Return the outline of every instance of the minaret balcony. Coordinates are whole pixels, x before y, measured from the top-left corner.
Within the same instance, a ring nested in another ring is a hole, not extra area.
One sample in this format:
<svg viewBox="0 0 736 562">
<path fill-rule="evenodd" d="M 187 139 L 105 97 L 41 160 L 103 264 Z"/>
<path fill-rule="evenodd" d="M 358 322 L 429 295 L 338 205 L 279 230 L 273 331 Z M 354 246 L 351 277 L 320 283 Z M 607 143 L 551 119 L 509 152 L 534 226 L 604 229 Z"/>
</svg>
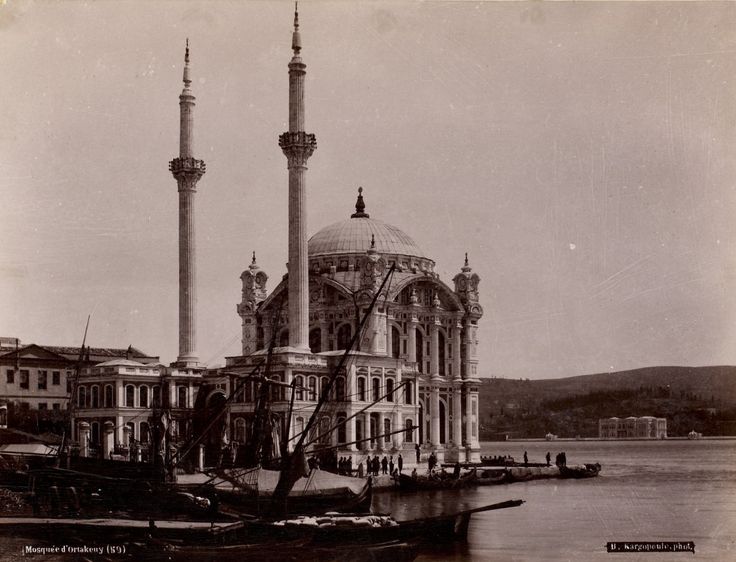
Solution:
<svg viewBox="0 0 736 562">
<path fill-rule="evenodd" d="M 300 131 L 298 132 L 285 132 L 279 136 L 279 146 L 281 147 L 285 154 L 289 155 L 291 153 L 301 153 L 309 157 L 317 147 L 316 135 Z"/>
<path fill-rule="evenodd" d="M 169 169 L 175 177 L 179 174 L 192 174 L 203 175 L 206 170 L 206 165 L 204 161 L 192 158 L 176 158 L 169 162 Z"/>
</svg>

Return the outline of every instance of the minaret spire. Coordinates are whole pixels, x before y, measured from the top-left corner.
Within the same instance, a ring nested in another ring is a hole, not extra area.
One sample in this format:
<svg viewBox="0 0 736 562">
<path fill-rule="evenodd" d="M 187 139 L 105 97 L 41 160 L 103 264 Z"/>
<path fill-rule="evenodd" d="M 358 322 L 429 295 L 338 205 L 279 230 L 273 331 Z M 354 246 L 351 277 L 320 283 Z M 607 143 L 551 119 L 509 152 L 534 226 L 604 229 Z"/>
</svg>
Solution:
<svg viewBox="0 0 736 562">
<path fill-rule="evenodd" d="M 196 184 L 205 172 L 205 162 L 193 158 L 193 112 L 195 104 L 195 98 L 190 89 L 189 43 L 187 38 L 183 74 L 184 87 L 180 97 L 180 138 L 179 157 L 172 160 L 168 167 L 177 181 L 179 197 L 179 355 L 175 364 L 181 367 L 197 366 L 199 362 L 196 351 L 196 286 L 195 217 L 194 198 L 196 191 Z"/>
<path fill-rule="evenodd" d="M 301 38 L 299 33 L 298 10 L 295 3 L 294 29 L 292 37 L 292 47 L 294 54 L 289 64 L 289 129 L 279 137 L 279 145 L 287 158 L 289 178 L 289 247 L 288 251 L 289 259 L 288 278 L 289 346 L 309 352 L 308 335 L 309 310 L 308 305 L 308 262 L 307 239 L 306 194 L 306 179 L 307 161 L 316 148 L 316 136 L 305 132 L 304 115 L 305 111 L 304 96 L 304 86 L 306 67 L 300 56 L 301 46 Z"/>
</svg>

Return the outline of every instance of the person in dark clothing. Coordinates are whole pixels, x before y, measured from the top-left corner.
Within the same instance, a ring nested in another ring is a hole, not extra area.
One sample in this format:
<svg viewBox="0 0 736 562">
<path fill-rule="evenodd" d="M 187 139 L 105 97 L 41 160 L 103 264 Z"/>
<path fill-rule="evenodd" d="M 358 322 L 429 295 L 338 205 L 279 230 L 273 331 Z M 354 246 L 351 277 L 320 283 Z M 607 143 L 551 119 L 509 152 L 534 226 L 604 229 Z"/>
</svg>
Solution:
<svg viewBox="0 0 736 562">
<path fill-rule="evenodd" d="M 386 456 L 384 456 L 381 461 L 382 474 L 388 474 L 388 460 Z"/>
<path fill-rule="evenodd" d="M 460 475 L 461 469 L 459 462 L 456 462 L 454 468 L 453 473 L 453 477 L 457 479 Z"/>
<path fill-rule="evenodd" d="M 526 467 L 528 464 L 528 456 L 527 451 L 525 451 L 523 456 L 524 460 L 524 466 Z"/>
<path fill-rule="evenodd" d="M 373 461 L 373 473 L 376 477 L 377 476 L 379 475 L 380 467 L 380 461 L 377 454 L 376 456 L 375 454 Z"/>
<path fill-rule="evenodd" d="M 551 457 L 550 452 L 547 452 L 546 457 L 546 462 L 548 467 L 550 466 L 551 462 Z"/>
<path fill-rule="evenodd" d="M 567 453 L 563 452 L 561 454 L 561 463 L 563 467 L 566 466 L 566 454 Z"/>
<path fill-rule="evenodd" d="M 402 472 L 403 464 L 403 459 L 401 453 L 400 455 L 399 453 L 397 462 L 398 466 L 398 470 L 400 474 Z"/>
<path fill-rule="evenodd" d="M 432 471 L 436 465 L 437 461 L 437 459 L 434 453 L 435 452 L 432 452 L 429 457 L 428 462 L 428 471 L 432 473 Z"/>
<path fill-rule="evenodd" d="M 389 461 L 389 474 L 393 475 L 394 471 L 394 465 L 393 456 L 390 456 Z"/>
<path fill-rule="evenodd" d="M 415 444 L 416 462 L 417 463 L 421 462 L 420 461 L 420 454 L 421 456 L 420 448 L 419 444 Z"/>
</svg>

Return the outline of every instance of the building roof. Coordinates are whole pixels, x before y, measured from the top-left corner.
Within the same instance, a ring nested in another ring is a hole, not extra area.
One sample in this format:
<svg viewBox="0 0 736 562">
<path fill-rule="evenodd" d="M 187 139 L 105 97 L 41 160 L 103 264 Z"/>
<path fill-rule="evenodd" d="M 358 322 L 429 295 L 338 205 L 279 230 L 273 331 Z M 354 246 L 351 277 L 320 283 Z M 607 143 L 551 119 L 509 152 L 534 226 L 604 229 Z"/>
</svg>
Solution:
<svg viewBox="0 0 736 562">
<path fill-rule="evenodd" d="M 379 254 L 388 255 L 404 255 L 429 259 L 412 238 L 397 227 L 378 220 L 365 217 L 354 217 L 346 220 L 334 223 L 324 228 L 311 237 L 308 243 L 308 251 L 310 257 L 341 254 L 364 254 L 371 246 L 371 241 L 375 239 L 375 249 Z"/>
</svg>

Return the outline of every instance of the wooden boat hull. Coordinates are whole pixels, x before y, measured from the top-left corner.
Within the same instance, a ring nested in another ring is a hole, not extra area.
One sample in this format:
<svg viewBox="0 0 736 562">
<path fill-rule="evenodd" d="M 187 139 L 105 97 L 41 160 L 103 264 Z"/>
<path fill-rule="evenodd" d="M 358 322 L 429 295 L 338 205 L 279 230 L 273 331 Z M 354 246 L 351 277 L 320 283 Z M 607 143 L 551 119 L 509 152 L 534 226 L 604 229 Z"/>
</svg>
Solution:
<svg viewBox="0 0 736 562">
<path fill-rule="evenodd" d="M 573 466 L 560 466 L 559 469 L 561 478 L 571 478 L 578 479 L 596 477 L 600 472 L 602 466 L 598 463 L 586 463 L 585 465 Z"/>
</svg>

